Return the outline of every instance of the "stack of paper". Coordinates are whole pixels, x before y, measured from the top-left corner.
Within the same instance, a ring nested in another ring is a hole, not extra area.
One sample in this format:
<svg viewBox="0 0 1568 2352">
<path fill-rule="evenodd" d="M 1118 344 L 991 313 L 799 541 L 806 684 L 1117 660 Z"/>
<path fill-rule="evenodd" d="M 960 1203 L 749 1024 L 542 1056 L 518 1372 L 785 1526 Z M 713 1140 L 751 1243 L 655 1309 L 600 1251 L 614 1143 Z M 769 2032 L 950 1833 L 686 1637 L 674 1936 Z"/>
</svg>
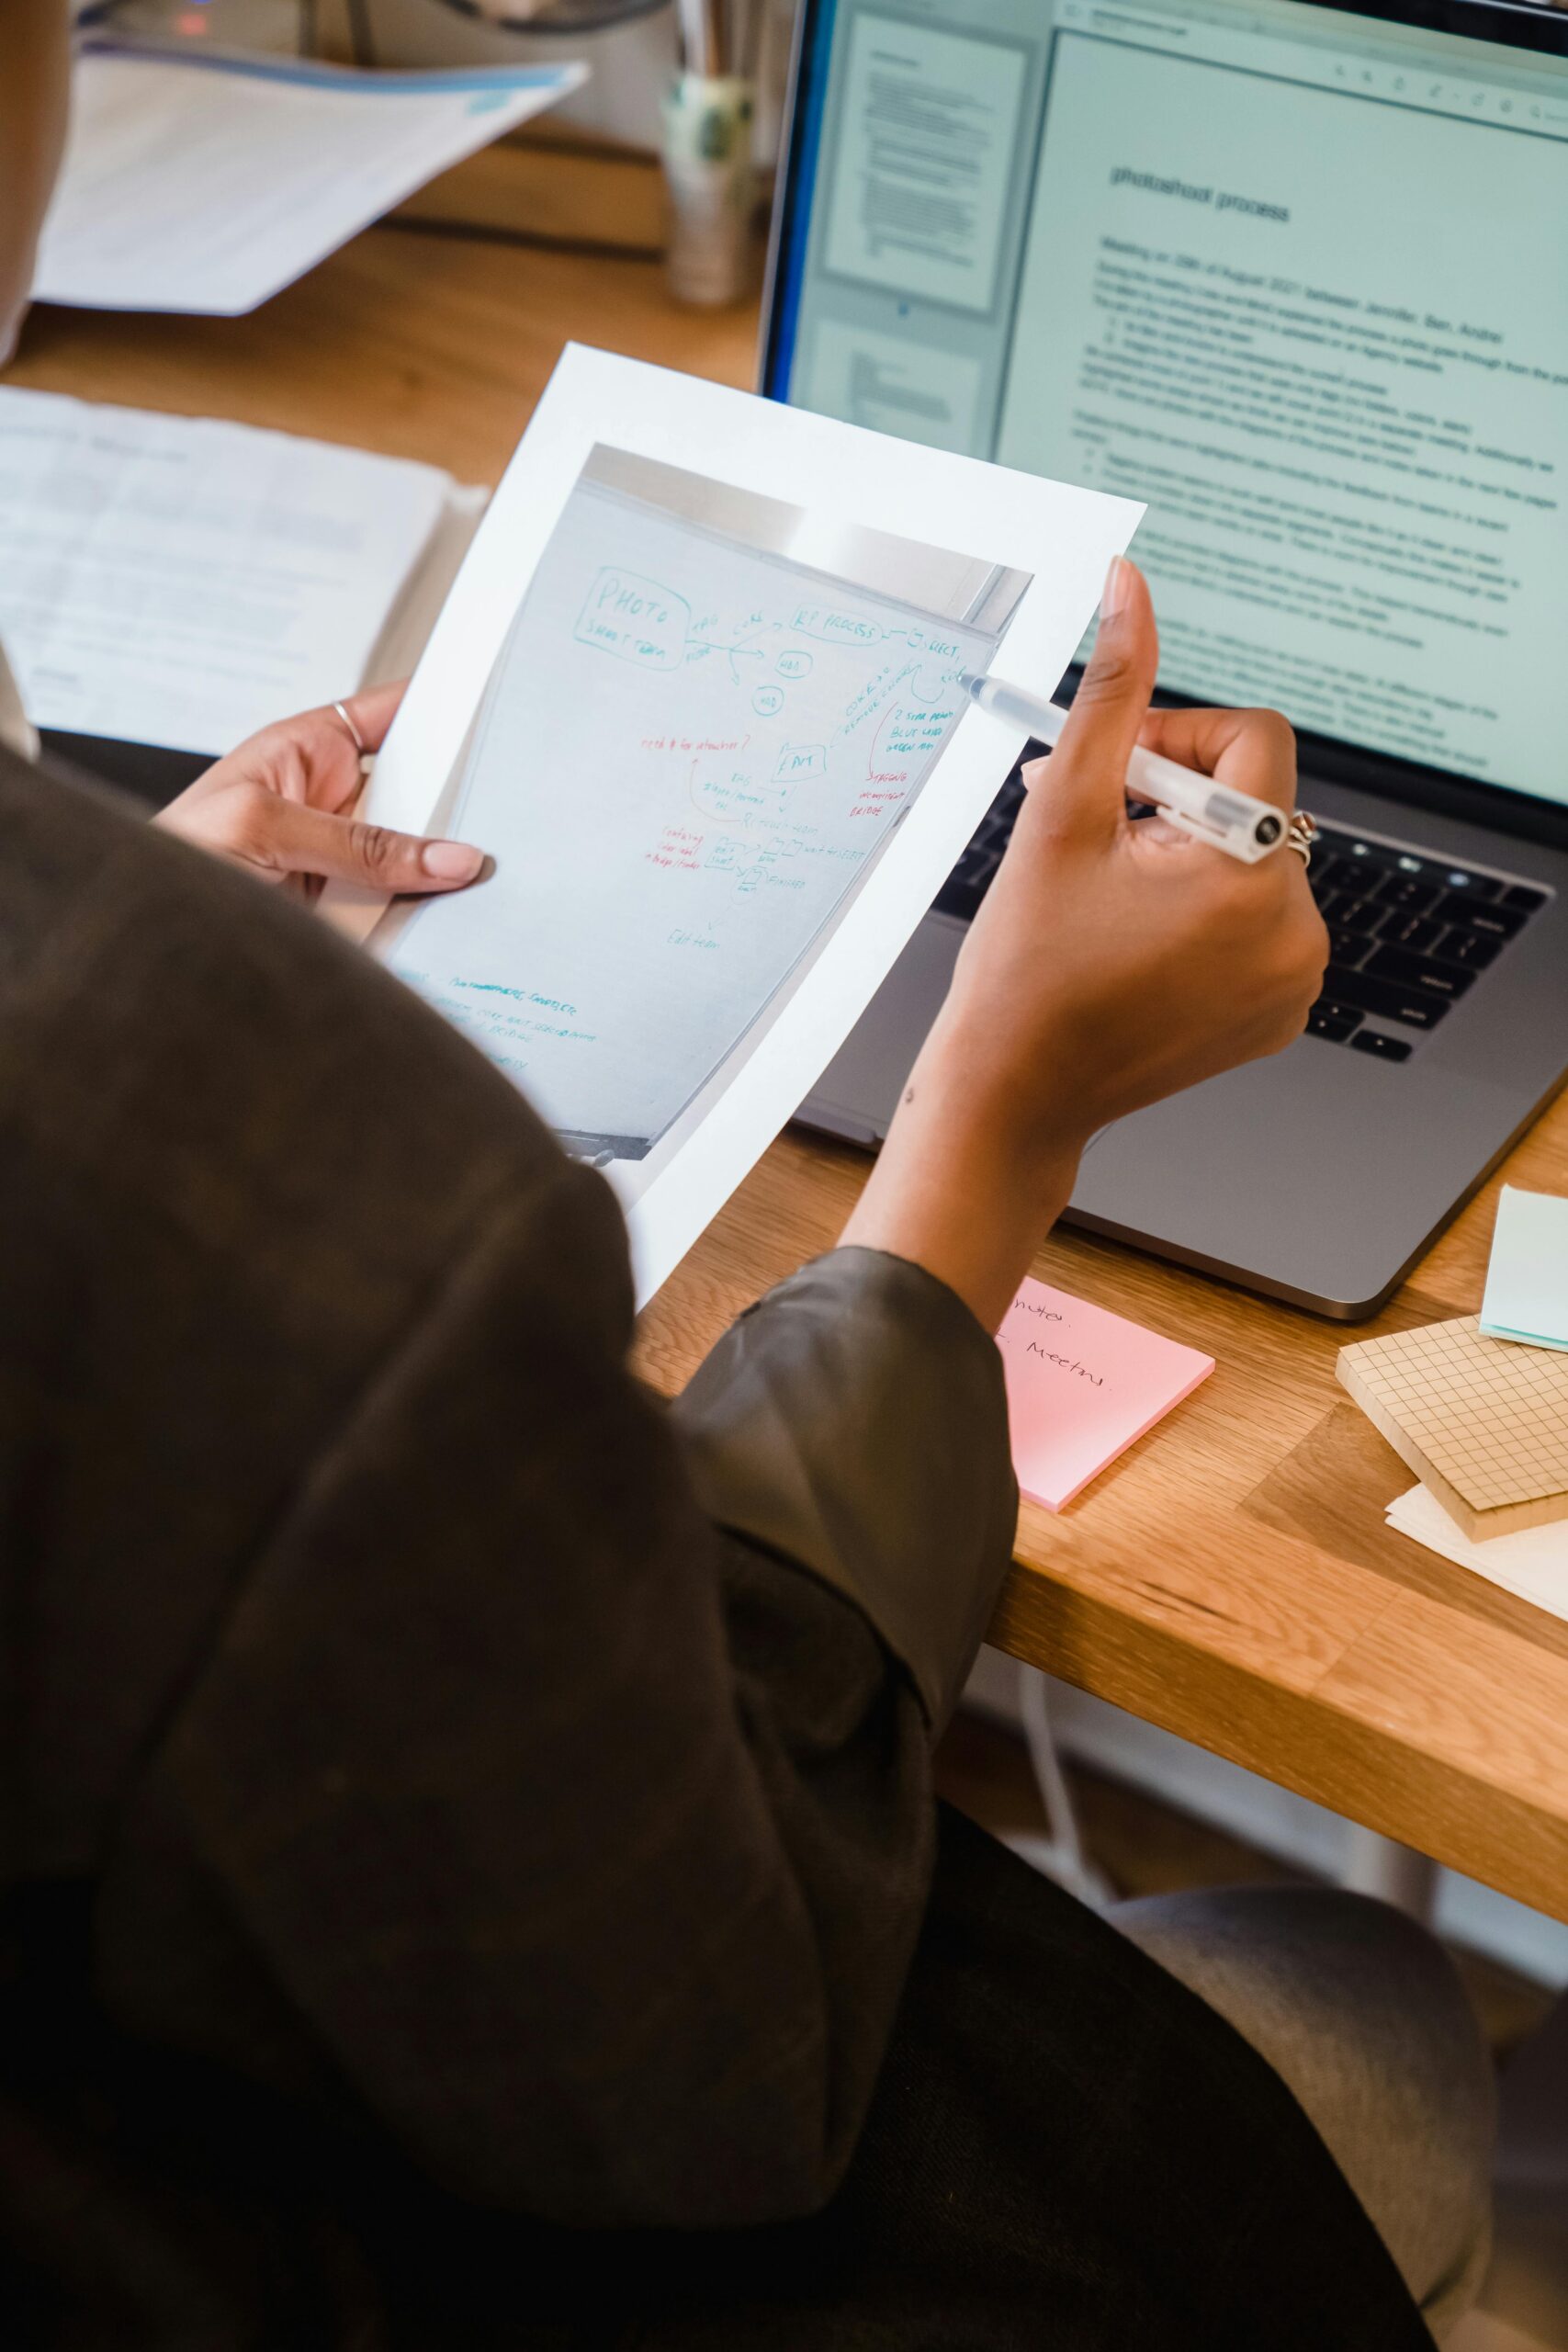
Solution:
<svg viewBox="0 0 1568 2352">
<path fill-rule="evenodd" d="M 1482 1315 L 1341 1350 L 1337 1376 L 1423 1481 L 1388 1506 L 1387 1522 L 1418 1544 L 1556 1614 L 1568 1617 L 1568 1201 L 1504 1188 Z"/>
<path fill-rule="evenodd" d="M 93 36 L 76 65 L 67 156 L 42 240 L 35 287 L 37 300 L 89 308 L 236 315 L 256 308 L 433 177 L 580 86 L 588 70 L 580 63 L 426 73 L 362 73 L 329 65 L 138 48 Z"/>
<path fill-rule="evenodd" d="M 1472 1542 L 1568 1518 L 1568 1356 L 1486 1339 L 1474 1317 L 1464 1317 L 1340 1350 L 1337 1376 Z"/>
<path fill-rule="evenodd" d="M 1568 1521 L 1526 1529 L 1477 1544 L 1467 1539 L 1427 1487 L 1417 1485 L 1387 1506 L 1387 1523 L 1427 1549 L 1557 1616 L 1568 1618 Z"/>
<path fill-rule="evenodd" d="M 84 403 L 60 395 L 0 389 L 0 633 L 34 726 L 219 755 L 263 725 L 412 668 L 459 564 L 485 499 L 435 469 L 272 432 Z"/>
</svg>

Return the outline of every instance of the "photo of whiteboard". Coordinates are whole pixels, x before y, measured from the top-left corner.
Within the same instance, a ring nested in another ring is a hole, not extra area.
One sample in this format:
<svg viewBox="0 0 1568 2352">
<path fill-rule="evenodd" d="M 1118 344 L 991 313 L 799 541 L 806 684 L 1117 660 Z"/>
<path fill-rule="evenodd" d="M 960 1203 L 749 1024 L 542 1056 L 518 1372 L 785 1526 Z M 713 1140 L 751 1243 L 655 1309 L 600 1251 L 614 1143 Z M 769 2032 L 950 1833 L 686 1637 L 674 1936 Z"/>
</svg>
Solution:
<svg viewBox="0 0 1568 2352">
<path fill-rule="evenodd" d="M 623 1198 L 716 1073 L 733 1061 L 848 906 L 929 778 L 961 715 L 961 673 L 987 669 L 1030 575 L 878 531 L 826 524 L 802 508 L 601 444 L 584 464 L 513 618 L 441 818 L 444 829 L 491 851 L 498 870 L 473 891 L 398 910 L 377 943 L 387 962 L 510 1073 L 572 1151 L 618 1168 Z"/>
</svg>

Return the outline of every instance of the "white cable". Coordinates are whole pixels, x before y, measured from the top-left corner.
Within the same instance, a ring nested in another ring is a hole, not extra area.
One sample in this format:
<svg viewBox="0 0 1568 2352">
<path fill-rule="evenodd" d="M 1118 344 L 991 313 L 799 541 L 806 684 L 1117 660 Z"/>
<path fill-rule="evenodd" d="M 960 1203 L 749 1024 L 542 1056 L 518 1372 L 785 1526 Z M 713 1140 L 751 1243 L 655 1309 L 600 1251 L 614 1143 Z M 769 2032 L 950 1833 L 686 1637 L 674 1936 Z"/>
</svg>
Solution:
<svg viewBox="0 0 1568 2352">
<path fill-rule="evenodd" d="M 1050 1723 L 1044 1676 L 1036 1668 L 1021 1662 L 1019 1669 L 1019 1706 L 1033 1774 L 1046 1816 L 1048 1834 L 1045 1838 L 1012 1835 L 1004 1841 L 1021 1858 L 1092 1907 L 1105 1909 L 1116 1899 L 1111 1884 L 1088 1858 L 1072 1798 L 1061 1767 Z"/>
</svg>

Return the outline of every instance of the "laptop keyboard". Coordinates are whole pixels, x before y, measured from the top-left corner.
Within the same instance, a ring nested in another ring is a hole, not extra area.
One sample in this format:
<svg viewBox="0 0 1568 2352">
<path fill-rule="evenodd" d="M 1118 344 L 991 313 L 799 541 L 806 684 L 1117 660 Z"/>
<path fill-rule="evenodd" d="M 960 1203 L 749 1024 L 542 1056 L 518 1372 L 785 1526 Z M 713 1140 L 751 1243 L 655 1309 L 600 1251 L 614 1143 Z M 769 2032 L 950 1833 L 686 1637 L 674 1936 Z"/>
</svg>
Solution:
<svg viewBox="0 0 1568 2352">
<path fill-rule="evenodd" d="M 1491 966 L 1547 901 L 1548 892 L 1501 875 L 1458 867 L 1409 848 L 1322 824 L 1309 871 L 1313 890 L 1330 933 L 1330 964 L 1322 995 L 1309 1015 L 1308 1034 L 1392 1062 L 1403 1062 Z M 1025 790 L 1016 771 L 998 796 L 935 900 L 935 911 L 972 922 L 1007 845 Z"/>
<path fill-rule="evenodd" d="M 932 910 L 967 922 L 974 920 L 1010 839 L 1015 820 L 1025 797 L 1025 787 L 1016 768 L 1010 775 L 937 896 Z M 1030 743 L 1024 757 L 1031 757 L 1042 747 Z"/>
<path fill-rule="evenodd" d="M 1309 871 L 1314 892 L 1330 934 L 1330 962 L 1323 994 L 1309 1017 L 1308 1033 L 1393 1060 L 1407 1059 L 1418 1036 L 1433 1030 L 1547 901 L 1547 892 L 1485 871 L 1461 869 L 1406 848 L 1323 826 Z"/>
</svg>

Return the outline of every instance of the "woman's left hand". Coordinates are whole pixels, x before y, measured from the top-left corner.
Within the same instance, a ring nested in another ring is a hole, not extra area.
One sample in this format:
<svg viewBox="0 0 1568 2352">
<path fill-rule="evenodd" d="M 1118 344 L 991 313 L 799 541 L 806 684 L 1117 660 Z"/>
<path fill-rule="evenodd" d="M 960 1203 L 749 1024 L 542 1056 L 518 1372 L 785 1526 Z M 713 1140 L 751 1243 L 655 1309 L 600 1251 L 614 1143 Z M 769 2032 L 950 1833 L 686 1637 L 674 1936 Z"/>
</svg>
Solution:
<svg viewBox="0 0 1568 2352">
<path fill-rule="evenodd" d="M 344 700 L 353 730 L 334 707 L 315 709 L 265 728 L 208 770 L 152 820 L 196 845 L 312 899 L 328 879 L 346 881 L 389 894 L 447 892 L 476 881 L 489 864 L 482 850 L 453 841 L 423 839 L 363 821 L 352 813 L 361 787 L 361 753 L 378 750 L 405 690 L 402 683 L 374 687 Z"/>
</svg>

